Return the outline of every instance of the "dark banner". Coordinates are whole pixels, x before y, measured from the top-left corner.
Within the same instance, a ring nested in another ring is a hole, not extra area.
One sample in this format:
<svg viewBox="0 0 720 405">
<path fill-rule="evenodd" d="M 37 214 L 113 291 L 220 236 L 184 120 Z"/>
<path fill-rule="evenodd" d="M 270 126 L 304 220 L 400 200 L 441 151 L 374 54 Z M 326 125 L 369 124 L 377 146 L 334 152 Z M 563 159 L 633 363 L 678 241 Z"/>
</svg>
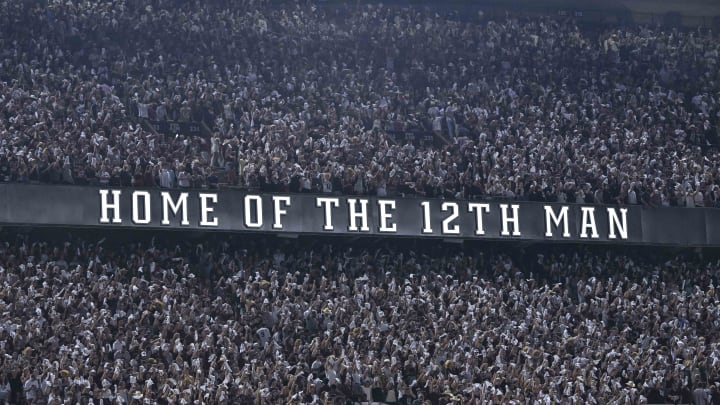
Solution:
<svg viewBox="0 0 720 405">
<path fill-rule="evenodd" d="M 0 188 L 0 224 L 13 225 L 107 227 L 126 227 L 156 229 L 180 229 L 305 234 L 335 234 L 503 240 L 591 242 L 689 246 L 720 246 L 720 209 L 652 208 L 539 203 L 511 201 L 451 201 L 431 199 L 295 194 L 264 194 L 224 190 L 109 189 L 86 187 L 3 184 Z"/>
<path fill-rule="evenodd" d="M 435 136 L 433 132 L 413 131 L 402 131 L 386 130 L 386 133 L 394 139 L 396 143 L 402 145 L 409 144 L 420 147 L 427 146 L 442 146 L 443 142 Z"/>
<path fill-rule="evenodd" d="M 169 136 L 179 134 L 187 136 L 208 136 L 201 123 L 195 122 L 160 121 L 147 121 L 147 124 L 151 126 L 156 132 Z"/>
</svg>

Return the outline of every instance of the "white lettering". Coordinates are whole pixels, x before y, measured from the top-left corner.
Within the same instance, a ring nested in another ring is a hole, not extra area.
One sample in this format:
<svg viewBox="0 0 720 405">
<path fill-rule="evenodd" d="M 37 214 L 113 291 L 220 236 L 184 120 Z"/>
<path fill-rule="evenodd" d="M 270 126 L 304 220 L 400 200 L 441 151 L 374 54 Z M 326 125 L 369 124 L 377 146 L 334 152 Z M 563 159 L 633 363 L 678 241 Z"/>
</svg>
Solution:
<svg viewBox="0 0 720 405">
<path fill-rule="evenodd" d="M 380 221 L 379 232 L 397 232 L 397 227 L 395 223 L 388 225 L 388 221 L 392 219 L 392 214 L 387 211 L 396 209 L 396 202 L 393 200 L 378 200 L 379 212 Z"/>
<path fill-rule="evenodd" d="M 620 208 L 620 212 L 622 216 L 622 220 L 618 217 L 617 210 L 613 208 L 607 208 L 609 224 L 609 239 L 617 239 L 616 231 L 620 233 L 620 238 L 624 240 L 628 238 L 627 223 L 627 208 Z"/>
<path fill-rule="evenodd" d="M 452 212 L 452 214 L 442 221 L 442 234 L 460 234 L 460 227 L 456 224 L 450 227 L 451 222 L 458 218 L 459 214 L 459 207 L 457 203 L 451 202 L 444 202 L 441 206 L 442 211 L 447 212 L 449 208 Z"/>
<path fill-rule="evenodd" d="M 182 212 L 181 226 L 189 226 L 190 224 L 188 220 L 187 207 L 187 203 L 188 193 L 182 192 L 176 202 L 173 202 L 172 197 L 169 192 L 162 192 L 161 194 L 163 202 L 163 214 L 162 225 L 170 225 L 169 216 L 169 212 L 173 212 L 173 215 L 177 215 L 180 210 Z"/>
<path fill-rule="evenodd" d="M 546 230 L 545 237 L 553 237 L 552 228 L 553 224 L 556 228 L 560 227 L 561 222 L 563 226 L 563 238 L 570 238 L 568 219 L 568 206 L 563 206 L 560 211 L 559 215 L 556 215 L 552 207 L 553 206 L 544 205 L 546 221 Z"/>
<path fill-rule="evenodd" d="M 513 225 L 513 229 L 512 236 L 521 236 L 519 229 L 519 205 L 514 204 L 510 206 L 513 212 L 513 217 L 508 216 L 508 204 L 500 204 L 502 219 L 502 227 L 501 236 L 510 236 L 509 228 L 509 224 L 512 223 Z"/>
<path fill-rule="evenodd" d="M 430 202 L 428 201 L 424 201 L 420 203 L 423 208 L 423 227 L 421 232 L 424 234 L 431 234 L 433 231 L 430 222 L 431 222 L 430 217 Z"/>
<path fill-rule="evenodd" d="M 596 225 L 594 211 L 595 213 L 595 207 L 581 207 L 582 213 L 582 221 L 580 238 L 588 238 L 587 231 L 589 227 L 591 231 L 591 238 L 596 240 L 599 236 Z"/>
<path fill-rule="evenodd" d="M 281 215 L 286 215 L 287 211 L 282 208 L 281 205 L 288 207 L 291 205 L 291 201 L 290 197 L 286 196 L 273 196 L 274 210 L 274 214 L 273 229 L 283 229 L 283 226 L 281 222 Z"/>
<path fill-rule="evenodd" d="M 489 213 L 490 209 L 489 204 L 485 203 L 468 203 L 468 212 L 471 213 L 475 212 L 476 216 L 476 226 L 475 235 L 485 235 L 485 231 L 483 225 L 482 213 Z"/>
<path fill-rule="evenodd" d="M 254 195 L 246 195 L 244 201 L 244 222 L 246 227 L 251 228 L 258 228 L 262 227 L 263 221 L 263 213 L 262 200 L 260 196 Z M 252 219 L 251 205 L 254 203 L 255 207 L 255 220 Z"/>
<path fill-rule="evenodd" d="M 121 190 L 112 190 L 113 198 L 113 202 L 112 204 L 108 202 L 108 190 L 98 190 L 101 197 L 101 214 L 100 223 L 110 223 L 109 215 L 109 210 L 113 209 L 113 216 L 112 223 L 121 223 L 120 212 L 120 200 Z"/>
<path fill-rule="evenodd" d="M 332 207 L 339 207 L 339 198 L 326 198 L 316 197 L 316 207 L 320 208 L 324 208 L 324 216 L 325 220 L 323 230 L 328 231 L 333 231 L 334 227 L 332 224 Z"/>
<path fill-rule="evenodd" d="M 204 193 L 200 193 L 199 196 L 200 200 L 200 204 L 201 216 L 200 226 L 207 226 L 218 227 L 218 221 L 217 217 L 213 217 L 210 221 L 207 214 L 214 212 L 214 208 L 208 206 L 208 202 L 217 203 L 218 199 L 217 194 Z"/>
<path fill-rule="evenodd" d="M 150 201 L 150 193 L 143 191 L 134 191 L 132 199 L 132 219 L 133 223 L 138 224 L 147 224 L 151 222 Z M 144 217 L 140 219 L 139 210 L 139 200 L 141 196 L 144 200 L 143 205 L 143 211 Z"/>
<path fill-rule="evenodd" d="M 348 206 L 348 212 L 350 223 L 348 227 L 348 231 L 358 231 L 357 220 L 359 217 L 361 220 L 361 226 L 359 230 L 365 232 L 370 231 L 368 224 L 368 218 L 367 207 L 369 200 L 365 199 L 359 199 L 360 207 L 360 212 L 356 212 L 356 205 L 358 200 L 352 198 L 347 200 Z"/>
</svg>

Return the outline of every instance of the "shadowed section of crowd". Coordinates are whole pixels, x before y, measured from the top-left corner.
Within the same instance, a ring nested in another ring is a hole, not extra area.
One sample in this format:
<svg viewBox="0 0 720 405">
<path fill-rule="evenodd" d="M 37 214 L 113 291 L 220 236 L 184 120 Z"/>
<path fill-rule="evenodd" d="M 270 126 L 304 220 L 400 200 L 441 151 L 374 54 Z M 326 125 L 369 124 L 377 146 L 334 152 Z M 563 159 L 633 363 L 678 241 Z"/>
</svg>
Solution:
<svg viewBox="0 0 720 405">
<path fill-rule="evenodd" d="M 681 251 L 677 257 L 581 248 L 543 247 L 544 252 L 511 250 L 509 245 L 464 248 L 399 242 L 383 247 L 337 240 L 277 242 L 274 238 L 143 240 L 94 239 L 87 236 L 44 241 L 4 234 L 0 252 L 0 398 L 26 398 L 33 403 L 175 403 L 342 404 L 356 400 L 406 404 L 489 403 L 544 403 L 626 404 L 691 401 L 693 395 L 716 396 L 720 376 L 720 305 L 715 288 L 720 278 L 720 261 Z"/>
<path fill-rule="evenodd" d="M 586 203 L 697 206 L 719 206 L 718 171 L 719 68 L 720 42 L 711 30 L 681 31 L 658 27 L 582 27 L 572 21 L 542 17 L 498 18 L 377 5 L 320 8 L 311 3 L 271 5 L 261 1 L 226 2 L 122 1 L 106 2 L 0 2 L 0 181 L 171 188 L 240 187 L 269 191 L 388 195 L 417 195 L 452 199 L 499 198 Z M 157 133 L 145 124 L 152 122 L 194 123 L 210 130 L 210 137 Z M 437 142 L 423 145 L 405 142 L 405 134 L 430 134 Z"/>
</svg>

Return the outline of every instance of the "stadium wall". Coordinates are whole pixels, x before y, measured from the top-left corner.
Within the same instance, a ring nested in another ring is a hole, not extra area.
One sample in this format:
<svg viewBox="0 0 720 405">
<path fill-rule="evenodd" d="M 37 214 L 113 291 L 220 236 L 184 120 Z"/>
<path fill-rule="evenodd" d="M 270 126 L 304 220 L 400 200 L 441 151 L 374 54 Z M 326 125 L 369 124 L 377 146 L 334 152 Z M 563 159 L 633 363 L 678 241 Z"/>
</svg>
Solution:
<svg viewBox="0 0 720 405">
<path fill-rule="evenodd" d="M 0 186 L 0 224 L 5 225 L 219 231 L 232 232 L 257 232 L 281 234 L 384 236 L 478 240 L 504 240 L 635 244 L 703 247 L 720 246 L 720 210 L 696 208 L 653 208 L 638 206 L 602 206 L 514 201 L 454 201 L 434 199 L 300 194 L 267 194 L 233 190 L 121 189 L 67 186 L 4 184 Z"/>
<path fill-rule="evenodd" d="M 720 28 L 720 2 L 712 0 L 689 0 L 685 1 L 673 0 L 538 0 L 448 0 L 441 2 L 430 0 L 387 0 L 382 2 L 372 1 L 358 1 L 354 5 L 369 4 L 382 4 L 386 6 L 427 6 L 440 12 L 455 13 L 461 19 L 476 19 L 480 10 L 484 16 L 499 17 L 510 11 L 513 15 L 552 15 L 562 17 L 571 17 L 586 23 L 637 24 L 666 25 L 691 27 L 702 26 Z M 332 0 L 320 1 L 328 6 L 347 5 L 346 1 Z M 283 3 L 287 0 L 275 0 L 276 3 Z"/>
</svg>

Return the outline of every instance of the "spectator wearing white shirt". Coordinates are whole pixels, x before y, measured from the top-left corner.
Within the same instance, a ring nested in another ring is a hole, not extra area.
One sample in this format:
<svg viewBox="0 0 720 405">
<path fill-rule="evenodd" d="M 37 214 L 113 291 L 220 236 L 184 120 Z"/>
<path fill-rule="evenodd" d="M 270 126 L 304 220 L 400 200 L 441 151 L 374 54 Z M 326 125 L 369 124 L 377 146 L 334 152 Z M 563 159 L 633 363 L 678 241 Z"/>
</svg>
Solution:
<svg viewBox="0 0 720 405">
<path fill-rule="evenodd" d="M 630 187 L 628 191 L 628 204 L 633 205 L 637 205 L 638 203 L 638 198 L 635 185 L 634 183 L 631 183 Z"/>
<path fill-rule="evenodd" d="M 174 170 L 168 162 L 164 162 L 160 170 L 159 175 L 159 179 L 160 187 L 165 188 L 174 188 L 176 178 Z"/>
<path fill-rule="evenodd" d="M 703 207 L 705 206 L 704 202 L 704 196 L 702 192 L 698 186 L 693 193 L 694 205 L 696 207 Z"/>
</svg>

